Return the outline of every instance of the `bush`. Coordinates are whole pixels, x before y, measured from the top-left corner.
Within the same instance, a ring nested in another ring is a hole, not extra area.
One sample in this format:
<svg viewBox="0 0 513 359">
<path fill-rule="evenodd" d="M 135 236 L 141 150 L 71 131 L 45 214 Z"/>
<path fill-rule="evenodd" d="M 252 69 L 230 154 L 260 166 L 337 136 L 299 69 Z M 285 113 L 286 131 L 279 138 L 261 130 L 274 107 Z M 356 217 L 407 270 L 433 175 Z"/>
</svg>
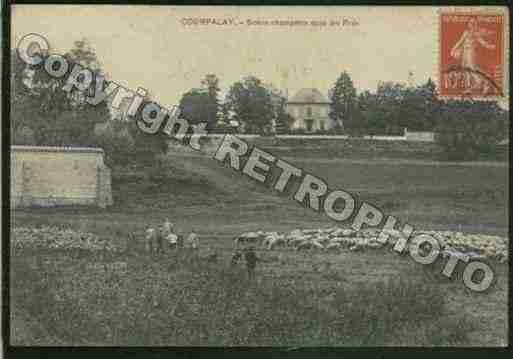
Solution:
<svg viewBox="0 0 513 359">
<path fill-rule="evenodd" d="M 119 165 L 125 165 L 130 162 L 134 148 L 134 140 L 130 135 L 127 127 L 125 123 L 118 121 L 108 121 L 101 126 L 97 126 L 95 133 L 96 137 L 96 145 L 104 150 L 105 154 L 105 162 L 107 166 L 112 167 L 114 164 Z"/>
<path fill-rule="evenodd" d="M 480 154 L 490 155 L 496 152 L 498 143 L 506 137 L 507 129 L 507 113 L 499 107 L 496 102 L 482 101 L 451 101 L 444 104 L 441 109 L 441 113 L 438 125 L 436 131 L 436 142 L 441 145 L 445 152 L 446 158 L 452 160 L 470 160 L 478 158 Z"/>
<path fill-rule="evenodd" d="M 217 134 L 236 134 L 239 132 L 237 127 L 222 123 L 218 122 L 215 127 L 211 129 L 208 133 Z"/>
</svg>

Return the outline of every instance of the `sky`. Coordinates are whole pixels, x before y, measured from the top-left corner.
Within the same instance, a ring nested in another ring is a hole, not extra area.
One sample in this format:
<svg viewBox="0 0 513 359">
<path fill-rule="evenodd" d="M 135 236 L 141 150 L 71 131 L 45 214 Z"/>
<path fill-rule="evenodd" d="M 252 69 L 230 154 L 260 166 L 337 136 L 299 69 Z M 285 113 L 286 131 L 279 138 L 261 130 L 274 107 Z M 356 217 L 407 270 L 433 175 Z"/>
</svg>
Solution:
<svg viewBox="0 0 513 359">
<path fill-rule="evenodd" d="M 253 75 L 293 96 L 300 88 L 315 87 L 326 95 L 342 70 L 349 73 L 358 91 L 375 90 L 379 81 L 390 81 L 419 84 L 436 77 L 438 61 L 438 9 L 433 7 L 253 7 L 128 6 L 84 5 L 14 5 L 12 9 L 11 43 L 13 48 L 26 33 L 38 33 L 47 39 L 54 53 L 63 54 L 73 47 L 74 41 L 84 38 L 89 40 L 110 79 L 132 90 L 142 87 L 150 92 L 155 100 L 164 106 L 177 105 L 183 93 L 200 86 L 201 80 L 208 72 L 218 75 L 223 95 L 230 85 L 248 75 Z M 191 24 L 207 18 L 220 24 Z M 272 20 L 289 21 L 278 26 Z M 312 22 L 327 22 L 323 27 Z M 293 27 L 290 21 L 297 21 Z"/>
</svg>

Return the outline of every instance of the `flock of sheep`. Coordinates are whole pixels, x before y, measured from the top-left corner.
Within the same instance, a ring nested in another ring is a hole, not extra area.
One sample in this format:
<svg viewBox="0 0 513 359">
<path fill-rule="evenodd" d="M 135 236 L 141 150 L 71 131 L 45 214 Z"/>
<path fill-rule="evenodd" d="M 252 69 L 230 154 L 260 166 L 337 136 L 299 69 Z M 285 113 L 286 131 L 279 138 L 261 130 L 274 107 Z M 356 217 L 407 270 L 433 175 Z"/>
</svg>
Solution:
<svg viewBox="0 0 513 359">
<path fill-rule="evenodd" d="M 386 245 L 377 240 L 380 231 L 369 229 L 358 231 L 335 227 L 326 229 L 296 229 L 288 233 L 268 232 L 247 232 L 240 235 L 235 238 L 236 245 L 248 243 L 252 245 L 260 245 L 263 249 L 271 250 L 282 248 L 300 251 L 305 250 L 315 250 L 338 253 L 344 249 L 351 251 L 358 251 L 381 248 L 385 246 L 394 245 L 403 234 L 398 231 L 388 231 L 390 236 Z M 12 229 L 12 247 L 17 248 L 29 247 L 64 248 L 78 248 L 92 250 L 117 250 L 112 243 L 91 233 L 49 226 L 43 226 L 38 228 L 16 227 Z M 423 233 L 430 235 L 439 242 L 442 256 L 465 254 L 474 259 L 494 259 L 500 262 L 508 262 L 508 238 L 488 235 L 464 234 L 460 232 L 440 231 L 416 231 L 414 235 Z M 406 252 L 409 247 L 405 247 Z"/>
<path fill-rule="evenodd" d="M 286 248 L 296 250 L 318 250 L 332 252 L 339 252 L 343 249 L 355 251 L 380 248 L 386 245 L 394 245 L 403 234 L 399 231 L 388 231 L 389 238 L 386 244 L 378 241 L 379 230 L 368 229 L 359 231 L 335 227 L 326 229 L 296 229 L 288 233 L 268 232 L 247 232 L 235 237 L 235 245 L 250 243 L 269 250 L 279 248 Z M 412 235 L 423 234 L 429 234 L 439 242 L 442 256 L 467 254 L 470 258 L 479 259 L 492 258 L 505 263 L 508 259 L 508 239 L 496 236 L 471 234 L 464 234 L 460 232 L 440 231 L 417 231 Z M 409 251 L 409 246 L 405 246 L 405 251 Z"/>
<path fill-rule="evenodd" d="M 42 226 L 40 227 L 13 227 L 11 234 L 11 246 L 16 249 L 25 248 L 39 248 L 64 249 L 104 250 L 118 250 L 111 242 L 92 233 L 69 229 L 66 229 L 53 226 Z"/>
</svg>

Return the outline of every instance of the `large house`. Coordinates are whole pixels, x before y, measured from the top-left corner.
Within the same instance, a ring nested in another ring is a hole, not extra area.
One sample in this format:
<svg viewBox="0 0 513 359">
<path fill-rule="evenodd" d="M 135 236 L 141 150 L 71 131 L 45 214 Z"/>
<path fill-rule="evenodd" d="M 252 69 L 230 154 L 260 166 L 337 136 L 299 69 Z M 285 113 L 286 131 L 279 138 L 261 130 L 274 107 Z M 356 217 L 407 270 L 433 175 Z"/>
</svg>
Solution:
<svg viewBox="0 0 513 359">
<path fill-rule="evenodd" d="M 287 113 L 292 116 L 295 120 L 291 125 L 290 129 L 302 129 L 311 132 L 321 130 L 328 130 L 334 127 L 335 123 L 329 116 L 329 100 L 315 88 L 305 88 L 298 91 L 291 99 L 287 101 L 286 108 Z"/>
</svg>

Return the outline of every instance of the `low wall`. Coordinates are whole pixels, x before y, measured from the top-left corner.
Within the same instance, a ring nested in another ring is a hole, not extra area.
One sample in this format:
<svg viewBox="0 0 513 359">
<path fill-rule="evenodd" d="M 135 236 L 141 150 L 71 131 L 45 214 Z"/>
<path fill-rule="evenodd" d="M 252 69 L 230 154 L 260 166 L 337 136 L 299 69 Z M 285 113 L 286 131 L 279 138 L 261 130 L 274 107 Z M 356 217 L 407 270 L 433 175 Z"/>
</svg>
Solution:
<svg viewBox="0 0 513 359">
<path fill-rule="evenodd" d="M 112 204 L 110 177 L 110 172 L 103 162 L 103 150 L 96 148 L 75 148 L 53 147 L 23 146 L 11 146 L 11 207 L 75 205 L 93 205 L 105 207 Z"/>
<path fill-rule="evenodd" d="M 383 136 L 355 138 L 342 135 L 333 136 L 303 135 L 260 136 L 256 135 L 235 135 L 247 143 L 258 147 L 281 157 L 291 157 L 306 158 L 310 157 L 327 158 L 352 158 L 356 159 L 373 158 L 390 158 L 432 160 L 444 160 L 446 156 L 442 147 L 432 141 L 408 141 L 404 136 Z M 212 134 L 201 139 L 203 151 L 210 155 L 215 153 L 225 135 Z M 508 159 L 509 145 L 500 145 L 493 156 L 483 156 L 477 160 L 495 160 L 502 161 Z M 183 152 L 196 152 L 188 146 L 184 146 L 175 141 L 169 141 L 170 151 Z"/>
<path fill-rule="evenodd" d="M 434 142 L 435 140 L 435 133 L 426 131 L 424 132 L 412 132 L 405 129 L 404 136 L 407 141 L 411 141 L 430 142 Z"/>
<path fill-rule="evenodd" d="M 310 157 L 335 158 L 370 158 L 374 157 L 389 158 L 406 158 L 434 160 L 439 158 L 443 153 L 442 148 L 435 143 L 427 142 L 415 142 L 386 138 L 349 138 L 345 136 L 317 136 L 313 135 L 297 136 L 240 136 L 236 136 L 249 144 L 283 157 L 296 157 L 306 158 Z M 225 135 L 217 136 L 211 136 L 206 139 L 202 139 L 202 148 L 209 154 L 214 154 Z M 182 146 L 174 141 L 170 141 L 170 151 L 184 152 L 194 151 L 187 146 Z"/>
</svg>

